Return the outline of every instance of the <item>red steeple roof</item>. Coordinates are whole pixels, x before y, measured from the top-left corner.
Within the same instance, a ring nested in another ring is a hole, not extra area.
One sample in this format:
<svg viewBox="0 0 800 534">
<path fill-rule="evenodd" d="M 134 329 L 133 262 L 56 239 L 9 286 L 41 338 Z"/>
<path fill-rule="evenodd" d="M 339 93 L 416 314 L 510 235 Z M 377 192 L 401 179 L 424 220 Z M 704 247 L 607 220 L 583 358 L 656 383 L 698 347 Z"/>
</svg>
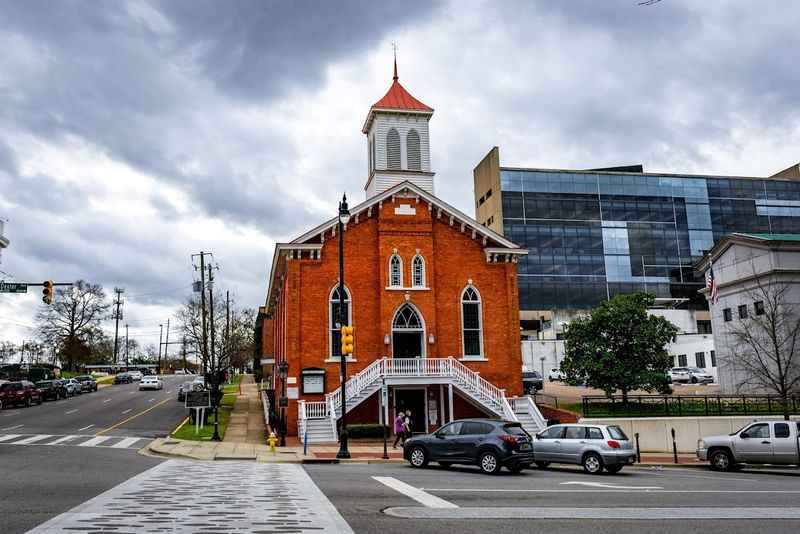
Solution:
<svg viewBox="0 0 800 534">
<path fill-rule="evenodd" d="M 392 109 L 433 112 L 433 109 L 415 98 L 399 83 L 398 79 L 396 58 L 395 57 L 393 82 L 387 93 L 377 102 L 372 107 L 372 109 L 380 108 L 381 109 Z"/>
</svg>

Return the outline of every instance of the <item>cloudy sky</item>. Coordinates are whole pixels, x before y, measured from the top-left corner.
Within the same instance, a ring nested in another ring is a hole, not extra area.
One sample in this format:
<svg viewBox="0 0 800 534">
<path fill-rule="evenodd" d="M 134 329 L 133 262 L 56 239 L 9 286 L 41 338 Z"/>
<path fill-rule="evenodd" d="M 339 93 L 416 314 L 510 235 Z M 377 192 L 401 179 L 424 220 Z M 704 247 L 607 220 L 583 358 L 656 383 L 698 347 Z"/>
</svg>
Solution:
<svg viewBox="0 0 800 534">
<path fill-rule="evenodd" d="M 397 42 L 400 80 L 410 92 L 436 110 L 430 126 L 437 195 L 472 214 L 472 168 L 494 144 L 500 147 L 504 165 L 577 168 L 642 163 L 647 170 L 765 176 L 800 160 L 800 70 L 798 66 L 800 3 L 714 2 L 667 0 L 645 7 L 632 0 L 393 2 L 137 0 L 126 1 L 0 0 L 0 211 L 11 246 L 3 252 L 0 279 L 26 281 L 83 279 L 126 289 L 125 320 L 140 343 L 158 342 L 158 328 L 189 293 L 194 274 L 189 255 L 202 249 L 215 253 L 220 288 L 229 289 L 242 306 L 263 304 L 273 246 L 332 216 L 342 191 L 361 201 L 368 157 L 360 129 L 369 106 L 383 95 L 391 83 L 392 42 Z M 29 338 L 39 297 L 34 295 L 0 295 L 0 341 Z"/>
</svg>

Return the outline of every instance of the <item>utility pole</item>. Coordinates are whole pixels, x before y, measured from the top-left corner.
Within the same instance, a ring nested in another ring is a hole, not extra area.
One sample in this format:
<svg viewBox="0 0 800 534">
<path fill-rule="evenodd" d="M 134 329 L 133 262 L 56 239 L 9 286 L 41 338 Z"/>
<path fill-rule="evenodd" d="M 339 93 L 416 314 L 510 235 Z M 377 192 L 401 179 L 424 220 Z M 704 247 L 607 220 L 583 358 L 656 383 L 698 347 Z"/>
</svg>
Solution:
<svg viewBox="0 0 800 534">
<path fill-rule="evenodd" d="M 129 348 L 128 327 L 129 326 L 126 322 L 125 327 L 125 360 L 126 368 L 129 367 Z"/>
<path fill-rule="evenodd" d="M 226 290 L 226 315 L 225 338 L 225 353 L 230 362 L 230 306 L 229 291 Z"/>
<path fill-rule="evenodd" d="M 200 283 L 201 305 L 202 338 L 201 357 L 203 368 L 203 375 L 207 374 L 207 369 L 208 347 L 207 340 L 206 317 L 205 290 L 205 264 L 204 259 L 206 254 L 211 254 L 201 251 L 200 253 L 190 256 L 193 258 L 199 255 L 200 259 L 200 267 L 201 279 Z"/>
<path fill-rule="evenodd" d="M 186 339 L 185 335 L 183 335 L 182 340 L 182 356 L 184 373 L 188 370 L 187 360 L 186 347 Z"/>
<path fill-rule="evenodd" d="M 169 345 L 170 320 L 168 317 L 167 325 L 167 329 L 165 342 L 164 349 L 164 361 L 166 365 L 168 361 L 167 358 L 167 353 Z M 159 364 L 159 375 L 160 373 L 161 367 Z"/>
<path fill-rule="evenodd" d="M 214 425 L 214 433 L 212 437 L 212 441 L 222 441 L 218 431 L 218 407 L 219 401 L 218 397 L 219 381 L 219 369 L 217 369 L 217 364 L 215 356 L 215 339 L 214 316 L 213 291 L 213 265 L 208 265 L 209 287 L 210 326 L 211 340 L 211 360 L 212 382 L 214 401 L 214 414 L 215 418 Z"/>
<path fill-rule="evenodd" d="M 120 308 L 122 303 L 121 298 L 121 294 L 125 292 L 123 288 L 115 287 L 114 290 L 116 297 L 114 303 L 116 310 L 114 314 L 115 320 L 114 352 L 114 363 L 116 366 L 119 362 L 118 357 L 118 333 L 119 321 L 121 317 Z"/>
<path fill-rule="evenodd" d="M 160 335 L 159 339 L 158 356 L 158 362 L 157 375 L 160 374 L 161 360 L 161 352 L 163 333 L 163 324 L 160 324 Z"/>
</svg>

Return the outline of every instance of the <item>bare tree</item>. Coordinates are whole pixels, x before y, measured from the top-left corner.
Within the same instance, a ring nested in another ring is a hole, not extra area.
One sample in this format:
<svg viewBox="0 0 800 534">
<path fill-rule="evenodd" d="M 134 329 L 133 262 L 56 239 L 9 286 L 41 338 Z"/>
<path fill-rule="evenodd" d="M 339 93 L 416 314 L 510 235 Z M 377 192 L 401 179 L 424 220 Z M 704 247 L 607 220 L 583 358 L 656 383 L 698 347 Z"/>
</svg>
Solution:
<svg viewBox="0 0 800 534">
<path fill-rule="evenodd" d="M 57 288 L 52 305 L 42 305 L 36 315 L 37 331 L 40 338 L 46 343 L 57 347 L 69 370 L 75 369 L 76 363 L 90 355 L 89 345 L 92 340 L 97 339 L 101 321 L 107 317 L 110 305 L 107 301 L 102 286 L 78 279 L 71 288 Z"/>
<path fill-rule="evenodd" d="M 728 367 L 737 378 L 739 391 L 765 391 L 776 395 L 781 398 L 784 419 L 789 420 L 791 397 L 800 391 L 800 305 L 788 302 L 789 284 L 754 276 L 754 286 L 746 292 L 747 298 L 754 303 L 754 313 L 730 326 L 728 331 L 733 341 L 727 353 L 720 360 L 721 364 Z"/>
</svg>

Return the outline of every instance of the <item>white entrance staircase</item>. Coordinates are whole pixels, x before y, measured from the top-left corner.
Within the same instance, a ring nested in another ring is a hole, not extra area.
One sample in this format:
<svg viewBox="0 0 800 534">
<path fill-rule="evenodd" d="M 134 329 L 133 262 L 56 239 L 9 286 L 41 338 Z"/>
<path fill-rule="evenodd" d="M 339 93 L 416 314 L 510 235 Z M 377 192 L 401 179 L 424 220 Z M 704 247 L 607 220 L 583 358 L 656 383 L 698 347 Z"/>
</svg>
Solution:
<svg viewBox="0 0 800 534">
<path fill-rule="evenodd" d="M 504 391 L 484 379 L 453 357 L 436 359 L 420 358 L 384 358 L 377 360 L 348 380 L 345 385 L 345 400 L 347 413 L 380 389 L 382 385 L 427 384 L 451 384 L 467 398 L 495 416 L 513 421 L 520 421 L 526 430 L 545 427 L 546 423 L 533 402 L 529 397 L 507 398 Z M 301 440 L 311 443 L 333 442 L 337 440 L 337 421 L 341 414 L 341 387 L 326 395 L 326 401 L 314 402 L 299 401 L 298 406 L 298 434 Z"/>
</svg>

